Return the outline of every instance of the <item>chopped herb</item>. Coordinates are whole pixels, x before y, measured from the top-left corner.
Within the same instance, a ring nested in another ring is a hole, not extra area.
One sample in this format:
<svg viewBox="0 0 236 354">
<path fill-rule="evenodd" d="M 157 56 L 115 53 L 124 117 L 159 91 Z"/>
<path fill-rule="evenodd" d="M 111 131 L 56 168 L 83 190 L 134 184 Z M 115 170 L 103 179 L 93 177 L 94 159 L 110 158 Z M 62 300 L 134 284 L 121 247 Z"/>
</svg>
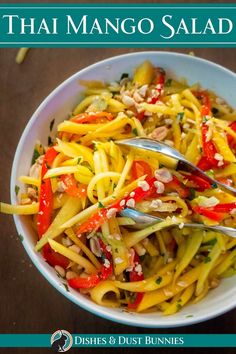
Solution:
<svg viewBox="0 0 236 354">
<path fill-rule="evenodd" d="M 101 258 L 102 262 L 104 263 L 107 258 L 106 257 L 105 253 L 103 252 L 102 251 Z"/>
<path fill-rule="evenodd" d="M 190 314 L 188 315 L 186 315 L 185 318 L 190 318 L 194 316 Z"/>
<path fill-rule="evenodd" d="M 206 116 L 203 116 L 202 121 L 204 123 L 206 123 L 208 120 Z"/>
<path fill-rule="evenodd" d="M 97 143 L 93 142 L 93 147 L 94 151 L 97 151 Z"/>
<path fill-rule="evenodd" d="M 188 201 L 189 200 L 193 200 L 196 196 L 196 192 L 194 188 L 190 188 L 189 191 Z"/>
<path fill-rule="evenodd" d="M 105 207 L 99 200 L 98 204 L 98 208 L 105 208 Z"/>
<path fill-rule="evenodd" d="M 18 195 L 20 188 L 18 185 L 15 185 L 15 191 L 16 197 Z"/>
<path fill-rule="evenodd" d="M 217 108 L 213 107 L 211 110 L 213 114 L 217 114 L 219 111 Z"/>
<path fill-rule="evenodd" d="M 36 160 L 39 158 L 40 154 L 38 150 L 36 149 L 34 149 L 33 156 L 32 155 L 31 165 L 35 164 Z"/>
<path fill-rule="evenodd" d="M 178 302 L 176 305 L 176 306 L 179 311 L 182 307 L 182 305 Z"/>
<path fill-rule="evenodd" d="M 19 235 L 18 235 L 21 241 L 22 243 L 24 239 L 24 238 L 20 233 Z"/>
<path fill-rule="evenodd" d="M 132 133 L 136 136 L 138 136 L 138 132 L 136 128 L 135 127 L 132 131 Z"/>
<path fill-rule="evenodd" d="M 62 283 L 62 284 L 65 288 L 67 292 L 71 292 L 70 291 L 67 284 L 66 283 Z"/>
<path fill-rule="evenodd" d="M 83 159 L 80 157 L 78 157 L 77 160 L 77 164 L 80 164 L 81 163 Z"/>
<path fill-rule="evenodd" d="M 48 137 L 48 146 L 51 146 L 52 144 L 52 139 L 49 135 Z"/>
<path fill-rule="evenodd" d="M 207 256 L 204 261 L 204 263 L 209 263 L 211 261 L 211 257 Z"/>
<path fill-rule="evenodd" d="M 141 262 L 144 261 L 145 255 L 140 255 L 142 256 L 139 256 Z"/>
<path fill-rule="evenodd" d="M 165 83 L 164 86 L 166 87 L 170 87 L 172 83 L 172 79 L 168 79 Z"/>
<path fill-rule="evenodd" d="M 212 183 L 211 185 L 213 189 L 216 189 L 217 188 L 217 184 L 216 183 Z"/>
<path fill-rule="evenodd" d="M 214 178 L 214 171 L 211 169 L 204 172 L 210 177 Z"/>
<path fill-rule="evenodd" d="M 136 301 L 137 293 L 131 293 L 130 298 L 130 303 L 132 304 Z"/>
<path fill-rule="evenodd" d="M 179 112 L 177 115 L 177 120 L 182 121 L 182 120 L 184 116 L 184 112 Z"/>
<path fill-rule="evenodd" d="M 211 240 L 207 243 L 207 244 L 211 246 L 213 246 L 217 243 L 217 239 L 215 238 Z"/>
<path fill-rule="evenodd" d="M 50 123 L 50 133 L 52 131 L 55 121 L 55 119 L 53 119 Z"/>
<path fill-rule="evenodd" d="M 127 73 L 123 73 L 120 78 L 120 81 L 125 78 L 128 78 L 129 76 L 129 74 Z"/>
<path fill-rule="evenodd" d="M 158 284 L 159 285 L 162 281 L 162 277 L 159 276 L 156 280 L 156 282 L 155 280 L 156 284 Z"/>
</svg>

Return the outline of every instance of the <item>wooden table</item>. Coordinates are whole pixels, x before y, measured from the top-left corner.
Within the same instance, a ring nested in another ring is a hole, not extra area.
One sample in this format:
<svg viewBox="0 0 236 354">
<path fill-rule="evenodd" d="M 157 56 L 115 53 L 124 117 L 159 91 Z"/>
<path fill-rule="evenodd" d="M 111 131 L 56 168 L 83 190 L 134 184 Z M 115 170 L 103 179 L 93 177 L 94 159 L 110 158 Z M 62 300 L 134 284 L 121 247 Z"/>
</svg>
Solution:
<svg viewBox="0 0 236 354">
<path fill-rule="evenodd" d="M 23 247 L 17 235 L 12 216 L 0 216 L 0 233 L 1 237 L 0 256 L 0 333 L 52 333 L 56 330 L 64 328 L 72 333 L 189 333 L 236 333 L 236 310 L 209 321 L 188 327 L 183 327 L 175 329 L 143 329 L 117 324 L 97 317 L 81 309 L 66 299 L 53 288 L 32 264 Z M 0 199 L 9 203 L 9 186 L 11 167 L 16 147 L 24 128 L 32 114 L 43 99 L 60 83 L 73 73 L 97 61 L 119 54 L 137 51 L 143 49 L 31 49 L 22 65 L 15 64 L 15 56 L 18 49 L 0 49 L 0 86 L 1 90 L 0 99 L 0 164 L 1 168 L 0 179 Z M 236 72 L 235 49 L 183 49 L 174 51 L 185 53 L 193 50 L 197 56 L 214 61 Z M 32 353 L 32 349 L 10 349 L 8 353 Z M 50 350 L 35 349 L 34 352 L 42 353 L 51 352 Z M 189 352 L 189 349 L 180 348 L 178 353 Z M 172 351 L 169 349 L 158 349 L 159 353 Z M 97 349 L 96 353 L 103 353 L 105 349 Z M 197 349 L 191 349 L 192 354 L 201 350 Z M 132 349 L 123 349 L 126 353 L 130 353 Z M 226 353 L 233 353 L 234 349 L 228 349 Z M 78 348 L 79 353 L 86 351 Z M 142 349 L 135 351 L 141 353 Z"/>
</svg>

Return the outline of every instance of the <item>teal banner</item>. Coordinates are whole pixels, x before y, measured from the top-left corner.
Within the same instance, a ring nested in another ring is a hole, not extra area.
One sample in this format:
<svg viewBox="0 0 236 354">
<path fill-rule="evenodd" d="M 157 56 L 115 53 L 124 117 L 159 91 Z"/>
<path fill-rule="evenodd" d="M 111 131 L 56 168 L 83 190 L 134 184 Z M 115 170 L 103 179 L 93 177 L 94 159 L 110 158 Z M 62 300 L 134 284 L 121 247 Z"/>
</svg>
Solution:
<svg viewBox="0 0 236 354">
<path fill-rule="evenodd" d="M 113 347 L 236 347 L 236 334 L 163 334 L 116 334 L 112 335 L 106 334 L 71 334 L 64 330 L 59 330 L 53 334 L 0 334 L 0 347 L 10 348 L 15 347 L 46 347 L 61 348 L 63 352 L 68 350 L 72 347 L 82 348 Z"/>
<path fill-rule="evenodd" d="M 48 4 L 0 4 L 0 47 L 171 47 L 236 47 L 236 4 L 137 4 Z"/>
</svg>

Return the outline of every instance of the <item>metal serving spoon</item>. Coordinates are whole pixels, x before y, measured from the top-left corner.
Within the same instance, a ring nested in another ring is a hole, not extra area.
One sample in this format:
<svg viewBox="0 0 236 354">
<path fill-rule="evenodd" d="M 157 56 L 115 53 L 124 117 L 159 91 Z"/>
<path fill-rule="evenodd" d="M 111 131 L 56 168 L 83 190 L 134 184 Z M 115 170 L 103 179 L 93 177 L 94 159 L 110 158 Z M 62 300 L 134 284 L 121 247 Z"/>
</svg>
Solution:
<svg viewBox="0 0 236 354">
<path fill-rule="evenodd" d="M 141 212 L 133 209 L 127 208 L 123 209 L 119 214 L 124 217 L 127 217 L 131 219 L 135 222 L 135 224 L 127 226 L 130 228 L 137 229 L 142 229 L 160 222 L 164 221 L 164 219 L 144 213 Z M 184 227 L 192 228 L 196 228 L 206 230 L 210 230 L 222 233 L 231 237 L 235 237 L 236 239 L 236 229 L 228 227 L 216 225 L 217 226 L 208 226 L 203 224 L 197 223 L 184 223 Z M 167 227 L 172 227 L 176 225 L 171 225 Z"/>
<path fill-rule="evenodd" d="M 118 144 L 146 150 L 154 151 L 178 160 L 178 162 L 176 170 L 182 171 L 193 172 L 197 172 L 203 176 L 205 180 L 211 183 L 212 187 L 216 188 L 217 186 L 223 190 L 232 194 L 236 194 L 236 189 L 230 186 L 225 185 L 225 184 L 220 182 L 209 176 L 204 172 L 185 158 L 180 152 L 166 144 L 149 138 L 141 137 L 133 138 L 122 140 L 116 141 L 116 144 Z"/>
</svg>

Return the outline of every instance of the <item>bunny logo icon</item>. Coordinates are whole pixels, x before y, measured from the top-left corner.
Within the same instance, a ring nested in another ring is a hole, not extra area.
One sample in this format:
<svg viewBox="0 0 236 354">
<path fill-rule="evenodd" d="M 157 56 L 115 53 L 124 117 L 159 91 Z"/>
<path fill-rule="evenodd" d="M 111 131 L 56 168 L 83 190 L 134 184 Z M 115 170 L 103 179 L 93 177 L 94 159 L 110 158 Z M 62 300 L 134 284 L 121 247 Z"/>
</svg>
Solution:
<svg viewBox="0 0 236 354">
<path fill-rule="evenodd" d="M 58 330 L 52 334 L 51 339 L 51 343 L 52 349 L 56 352 L 63 353 L 67 351 L 72 347 L 73 341 L 72 335 L 67 331 L 65 330 Z"/>
</svg>

